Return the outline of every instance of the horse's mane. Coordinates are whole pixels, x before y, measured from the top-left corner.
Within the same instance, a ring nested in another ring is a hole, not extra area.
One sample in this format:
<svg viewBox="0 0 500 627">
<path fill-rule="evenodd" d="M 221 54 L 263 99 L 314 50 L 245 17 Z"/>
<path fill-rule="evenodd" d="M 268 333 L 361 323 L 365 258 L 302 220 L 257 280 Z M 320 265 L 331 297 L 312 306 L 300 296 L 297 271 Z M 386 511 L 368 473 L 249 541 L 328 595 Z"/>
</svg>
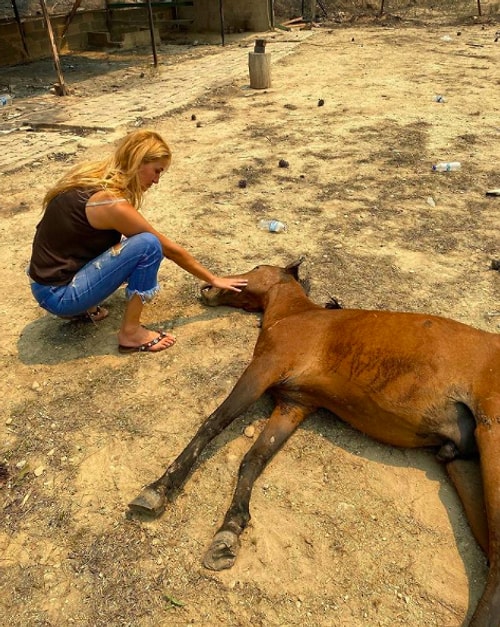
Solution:
<svg viewBox="0 0 500 627">
<path fill-rule="evenodd" d="M 330 296 L 328 301 L 325 303 L 324 307 L 327 309 L 342 309 L 343 307 L 342 303 L 335 297 L 331 296 Z"/>
</svg>

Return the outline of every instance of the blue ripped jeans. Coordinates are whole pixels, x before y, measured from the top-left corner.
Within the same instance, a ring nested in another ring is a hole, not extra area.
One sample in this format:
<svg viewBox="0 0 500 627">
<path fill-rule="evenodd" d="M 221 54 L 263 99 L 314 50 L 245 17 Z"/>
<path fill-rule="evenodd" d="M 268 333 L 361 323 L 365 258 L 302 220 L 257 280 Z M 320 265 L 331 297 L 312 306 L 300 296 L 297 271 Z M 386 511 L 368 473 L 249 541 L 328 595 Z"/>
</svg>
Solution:
<svg viewBox="0 0 500 627">
<path fill-rule="evenodd" d="M 142 233 L 122 240 L 117 246 L 110 249 L 88 263 L 79 270 L 69 284 L 58 286 L 45 286 L 32 281 L 31 286 L 32 294 L 41 307 L 53 314 L 60 316 L 71 316 L 81 314 L 96 306 L 118 289 L 123 283 L 127 283 L 125 294 L 128 301 L 136 294 L 140 296 L 143 303 L 151 300 L 159 290 L 157 275 L 163 256 L 161 244 L 155 235 L 148 233 Z"/>
</svg>

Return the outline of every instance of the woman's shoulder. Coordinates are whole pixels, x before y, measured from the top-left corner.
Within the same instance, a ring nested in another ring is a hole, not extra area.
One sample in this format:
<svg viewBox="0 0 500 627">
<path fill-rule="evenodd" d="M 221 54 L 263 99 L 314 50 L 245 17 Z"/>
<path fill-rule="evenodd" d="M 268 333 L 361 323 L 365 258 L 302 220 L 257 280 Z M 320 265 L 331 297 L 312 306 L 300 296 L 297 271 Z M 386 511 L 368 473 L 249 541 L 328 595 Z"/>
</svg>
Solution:
<svg viewBox="0 0 500 627">
<path fill-rule="evenodd" d="M 95 190 L 88 196 L 86 204 L 87 207 L 106 205 L 113 205 L 121 203 L 128 203 L 127 199 L 121 195 L 105 189 L 101 189 L 99 190 Z"/>
</svg>

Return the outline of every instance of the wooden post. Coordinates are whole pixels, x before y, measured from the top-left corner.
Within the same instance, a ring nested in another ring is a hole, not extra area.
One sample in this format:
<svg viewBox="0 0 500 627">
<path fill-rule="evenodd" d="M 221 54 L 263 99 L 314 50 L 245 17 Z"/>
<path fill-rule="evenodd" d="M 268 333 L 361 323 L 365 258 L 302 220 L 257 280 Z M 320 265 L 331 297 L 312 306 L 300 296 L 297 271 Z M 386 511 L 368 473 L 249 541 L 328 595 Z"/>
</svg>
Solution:
<svg viewBox="0 0 500 627">
<path fill-rule="evenodd" d="M 153 13 L 152 9 L 151 0 L 147 0 L 148 12 L 148 17 L 150 32 L 151 40 L 153 55 L 153 62 L 155 69 L 158 65 L 158 61 L 154 25 Z"/>
<path fill-rule="evenodd" d="M 59 82 L 59 88 L 57 91 L 58 95 L 62 95 L 63 96 L 67 95 L 67 90 L 64 82 L 64 78 L 62 72 L 60 64 L 59 56 L 53 33 L 52 27 L 49 16 L 45 0 L 40 0 L 41 10 L 46 23 L 53 54 L 54 61 L 54 65 L 58 76 Z"/>
<path fill-rule="evenodd" d="M 271 85 L 271 54 L 265 52 L 266 40 L 256 40 L 254 51 L 249 53 L 249 62 L 250 88 L 261 89 L 269 88 Z"/>
<path fill-rule="evenodd" d="M 11 3 L 14 13 L 20 36 L 22 41 L 23 49 L 28 59 L 30 57 L 25 34 L 24 28 L 21 21 L 17 5 L 15 0 L 11 0 Z"/>
<path fill-rule="evenodd" d="M 223 0 L 219 0 L 219 14 L 220 24 L 221 42 L 222 46 L 225 46 L 225 33 L 224 12 L 224 5 Z"/>
<path fill-rule="evenodd" d="M 481 16 L 482 16 L 481 4 L 480 0 L 477 0 L 478 11 L 478 15 Z"/>
<path fill-rule="evenodd" d="M 316 0 L 302 0 L 302 15 L 304 22 L 312 24 L 314 22 L 316 15 Z"/>
<path fill-rule="evenodd" d="M 67 16 L 66 15 L 65 24 L 63 30 L 60 37 L 60 45 L 63 40 L 74 17 L 77 11 L 81 4 L 82 0 L 75 0 L 74 4 L 71 10 Z"/>
</svg>

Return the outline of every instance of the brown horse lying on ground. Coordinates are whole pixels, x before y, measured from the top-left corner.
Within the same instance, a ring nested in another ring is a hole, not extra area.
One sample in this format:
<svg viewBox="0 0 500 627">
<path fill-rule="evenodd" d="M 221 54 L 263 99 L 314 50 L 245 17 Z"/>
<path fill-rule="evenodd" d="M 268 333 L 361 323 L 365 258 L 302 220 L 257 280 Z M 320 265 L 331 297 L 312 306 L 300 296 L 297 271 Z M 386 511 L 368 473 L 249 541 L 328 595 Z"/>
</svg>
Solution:
<svg viewBox="0 0 500 627">
<path fill-rule="evenodd" d="M 207 305 L 228 305 L 251 311 L 264 311 L 261 329 L 251 362 L 225 401 L 205 421 L 189 444 L 158 480 L 146 487 L 130 505 L 132 511 L 157 515 L 180 488 L 206 445 L 265 392 L 272 391 L 276 404 L 268 423 L 243 459 L 231 505 L 204 559 L 204 566 L 220 571 L 233 565 L 240 545 L 239 537 L 250 520 L 249 503 L 253 484 L 271 458 L 307 416 L 319 408 L 326 408 L 361 431 L 382 442 L 402 447 L 438 447 L 438 459 L 445 462 L 462 500 L 473 532 L 489 558 L 490 565 L 486 588 L 470 623 L 476 627 L 498 627 L 500 623 L 500 337 L 442 317 L 409 313 L 323 308 L 309 300 L 298 280 L 299 261 L 286 267 L 259 266 L 237 277 L 248 280 L 247 287 L 238 293 L 207 286 L 202 289 L 202 297 Z M 482 481 L 469 472 L 478 464 L 460 460 L 480 457 Z"/>
</svg>

